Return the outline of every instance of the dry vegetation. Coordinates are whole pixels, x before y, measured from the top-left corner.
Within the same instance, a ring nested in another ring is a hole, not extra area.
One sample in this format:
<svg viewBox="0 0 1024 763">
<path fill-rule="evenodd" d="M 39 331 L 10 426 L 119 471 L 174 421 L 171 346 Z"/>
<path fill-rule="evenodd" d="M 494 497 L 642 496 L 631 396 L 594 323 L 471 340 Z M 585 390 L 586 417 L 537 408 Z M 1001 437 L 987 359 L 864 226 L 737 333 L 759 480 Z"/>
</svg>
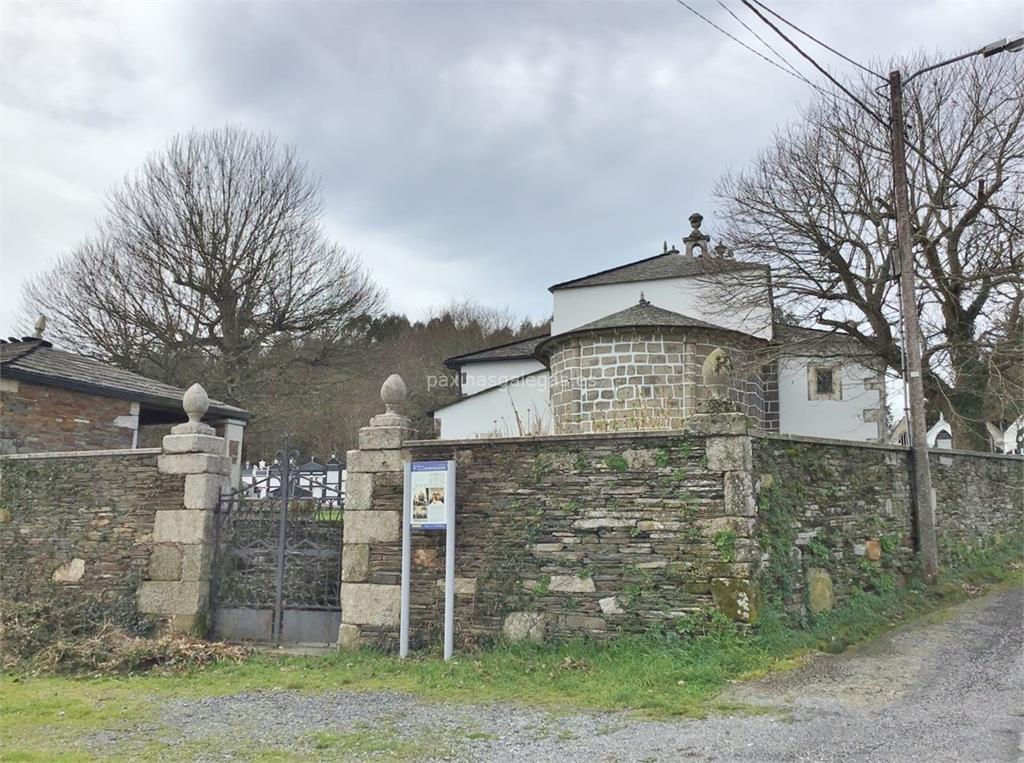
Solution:
<svg viewBox="0 0 1024 763">
<path fill-rule="evenodd" d="M 0 626 L 0 666 L 5 671 L 25 675 L 52 674 L 79 674 L 98 675 L 117 674 L 156 669 L 175 670 L 198 668 L 222 661 L 242 661 L 252 653 L 248 647 L 206 641 L 188 636 L 163 632 L 156 621 L 138 614 L 130 598 L 115 600 L 87 599 L 74 603 L 58 597 L 44 602 L 28 603 L 1 601 L 0 608 L 3 614 Z"/>
</svg>

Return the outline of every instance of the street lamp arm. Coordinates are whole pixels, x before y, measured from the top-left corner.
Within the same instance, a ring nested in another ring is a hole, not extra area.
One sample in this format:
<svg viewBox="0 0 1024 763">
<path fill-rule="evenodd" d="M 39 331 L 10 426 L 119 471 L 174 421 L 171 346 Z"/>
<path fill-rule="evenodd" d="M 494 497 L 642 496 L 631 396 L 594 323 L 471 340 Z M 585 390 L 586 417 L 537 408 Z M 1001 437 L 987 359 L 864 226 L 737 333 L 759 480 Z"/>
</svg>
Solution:
<svg viewBox="0 0 1024 763">
<path fill-rule="evenodd" d="M 911 81 L 921 75 L 934 70 L 960 61 L 969 58 L 980 55 L 986 50 L 987 46 L 946 60 L 923 68 L 915 72 L 902 81 L 904 87 Z"/>
<path fill-rule="evenodd" d="M 978 49 L 923 68 L 905 78 L 902 83 L 904 87 L 911 81 L 920 75 L 959 61 L 979 55 L 987 57 L 1004 52 L 1020 52 L 1024 47 L 1024 31 L 1010 38 L 1002 38 Z"/>
</svg>

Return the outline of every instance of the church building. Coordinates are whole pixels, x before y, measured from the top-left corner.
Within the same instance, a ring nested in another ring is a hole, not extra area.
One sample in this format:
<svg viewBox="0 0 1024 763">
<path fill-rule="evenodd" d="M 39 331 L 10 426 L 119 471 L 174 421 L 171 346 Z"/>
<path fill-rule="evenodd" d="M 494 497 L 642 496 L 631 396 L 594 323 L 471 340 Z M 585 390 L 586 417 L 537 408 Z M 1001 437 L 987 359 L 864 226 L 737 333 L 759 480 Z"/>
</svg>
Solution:
<svg viewBox="0 0 1024 763">
<path fill-rule="evenodd" d="M 688 416 L 702 410 L 736 410 L 747 414 L 757 431 L 863 441 L 885 442 L 885 384 L 883 360 L 867 354 L 855 340 L 842 335 L 780 323 L 774 319 L 770 268 L 735 260 L 721 244 L 712 250 L 710 238 L 701 232 L 702 216 L 694 213 L 682 252 L 667 246 L 657 255 L 551 286 L 553 317 L 550 333 L 448 359 L 445 364 L 459 374 L 461 398 L 433 412 L 442 439 L 681 429 Z"/>
</svg>

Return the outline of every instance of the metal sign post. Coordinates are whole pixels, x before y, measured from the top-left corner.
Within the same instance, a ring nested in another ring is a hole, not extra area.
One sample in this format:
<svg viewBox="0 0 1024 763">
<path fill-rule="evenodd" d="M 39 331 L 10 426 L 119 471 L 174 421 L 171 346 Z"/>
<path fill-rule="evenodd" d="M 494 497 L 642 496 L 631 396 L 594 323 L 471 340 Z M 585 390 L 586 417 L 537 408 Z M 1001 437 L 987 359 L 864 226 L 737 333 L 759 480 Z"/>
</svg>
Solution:
<svg viewBox="0 0 1024 763">
<path fill-rule="evenodd" d="M 444 530 L 446 534 L 444 637 L 444 660 L 449 660 L 453 654 L 454 640 L 455 535 L 456 464 L 454 460 L 440 461 L 406 462 L 404 466 L 404 480 L 402 522 L 402 563 L 399 655 L 404 659 L 408 654 L 410 623 L 411 549 L 411 536 L 414 529 L 430 531 Z"/>
<path fill-rule="evenodd" d="M 404 462 L 404 469 L 403 508 L 402 513 L 402 538 L 400 624 L 400 658 L 407 658 L 409 635 L 409 608 L 411 573 L 411 462 Z"/>
<path fill-rule="evenodd" d="M 446 494 L 445 509 L 446 531 L 445 598 L 444 629 L 444 661 L 450 660 L 453 654 L 454 638 L 454 599 L 455 577 L 455 509 L 456 469 L 455 460 L 449 461 L 446 477 Z"/>
</svg>

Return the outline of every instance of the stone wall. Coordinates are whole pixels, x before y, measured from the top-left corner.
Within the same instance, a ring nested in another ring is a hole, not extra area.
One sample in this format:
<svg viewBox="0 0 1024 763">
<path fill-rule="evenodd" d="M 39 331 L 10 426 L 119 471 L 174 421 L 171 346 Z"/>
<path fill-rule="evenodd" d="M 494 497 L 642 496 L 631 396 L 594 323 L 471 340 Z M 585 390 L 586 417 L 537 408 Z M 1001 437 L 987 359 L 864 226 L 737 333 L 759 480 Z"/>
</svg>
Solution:
<svg viewBox="0 0 1024 763">
<path fill-rule="evenodd" d="M 753 539 L 753 506 L 742 500 L 726 500 L 734 476 L 719 447 L 701 436 L 679 433 L 673 436 L 625 435 L 501 442 L 485 445 L 411 445 L 412 458 L 429 460 L 454 458 L 457 464 L 457 620 L 462 641 L 484 640 L 501 634 L 564 637 L 585 633 L 597 636 L 646 630 L 718 603 L 731 608 L 730 591 L 750 579 L 759 554 Z M 419 533 L 415 536 L 411 620 L 420 641 L 435 640 L 443 606 L 444 535 Z"/>
<path fill-rule="evenodd" d="M 0 597 L 22 601 L 51 597 L 56 591 L 66 596 L 93 595 L 113 596 L 134 590 L 147 572 L 153 543 L 154 518 L 159 510 L 180 504 L 184 477 L 160 474 L 157 470 L 158 450 L 133 450 L 125 451 L 2 457 L 0 491 Z"/>
<path fill-rule="evenodd" d="M 56 595 L 113 598 L 135 595 L 138 612 L 156 616 L 174 630 L 202 634 L 206 630 L 213 555 L 214 514 L 222 491 L 228 486 L 230 463 L 225 453 L 225 440 L 200 421 L 210 402 L 200 385 L 193 385 L 185 394 L 183 402 L 189 421 L 175 426 L 158 449 L 143 449 L 0 456 L 3 477 L 0 491 L 0 597 L 26 602 Z"/>
<path fill-rule="evenodd" d="M 779 594 L 791 609 L 808 605 L 813 609 L 825 608 L 857 588 L 875 591 L 899 583 L 914 571 L 914 526 L 912 515 L 909 451 L 904 447 L 781 436 L 756 437 L 753 442 L 753 471 L 758 503 L 758 532 L 768 556 L 761 574 L 764 591 Z M 931 451 L 940 555 L 945 562 L 960 550 L 1024 532 L 1024 458 L 950 451 Z"/>
<path fill-rule="evenodd" d="M 132 448 L 139 405 L 127 400 L 84 393 L 11 379 L 3 379 L 0 383 L 0 453 L 60 452 Z"/>
<path fill-rule="evenodd" d="M 393 647 L 398 634 L 401 551 L 402 462 L 409 460 L 455 460 L 457 468 L 455 591 L 457 642 L 472 645 L 498 637 L 544 639 L 588 635 L 600 638 L 675 623 L 691 613 L 713 607 L 740 621 L 753 621 L 766 601 L 799 611 L 826 609 L 855 590 L 887 590 L 915 571 L 908 450 L 898 446 L 752 434 L 742 414 L 699 414 L 689 418 L 684 431 L 657 433 L 614 433 L 458 441 L 412 441 L 407 418 L 386 413 L 360 432 L 360 449 L 348 454 L 350 472 L 342 566 L 343 646 L 374 643 Z M 936 451 L 933 458 L 941 549 L 944 557 L 1023 532 L 1024 458 Z M 413 646 L 436 644 L 441 638 L 445 553 L 443 533 L 415 532 L 412 551 L 411 630 Z"/>
<path fill-rule="evenodd" d="M 568 336 L 551 347 L 549 359 L 552 412 L 556 434 L 627 431 L 681 430 L 706 394 L 702 380 L 702 365 L 709 354 L 719 347 L 725 350 L 733 361 L 736 372 L 727 396 L 760 427 L 764 425 L 766 380 L 752 353 L 758 342 L 752 338 L 729 332 L 664 327 L 656 329 L 622 329 Z"/>
<path fill-rule="evenodd" d="M 937 530 L 941 552 L 948 556 L 964 545 L 976 545 L 979 539 L 1024 532 L 1024 459 L 1020 456 L 933 450 L 931 456 L 933 487 L 936 493 L 937 513 Z"/>
<path fill-rule="evenodd" d="M 476 643 L 500 636 L 541 638 L 588 634 L 599 637 L 666 624 L 715 604 L 743 621 L 756 616 L 756 601 L 750 583 L 760 553 L 753 537 L 753 494 L 749 476 L 750 442 L 740 415 L 717 417 L 735 426 L 731 431 L 587 435 L 452 442 L 404 440 L 397 425 L 390 428 L 388 447 L 366 447 L 384 444 L 383 428 L 367 427 L 360 434 L 361 450 L 348 453 L 349 474 L 342 581 L 342 644 L 394 644 L 397 634 L 401 560 L 400 523 L 403 459 L 457 461 L 456 623 L 459 643 Z M 438 639 L 443 603 L 444 534 L 416 532 L 413 543 L 411 601 L 412 642 L 422 646 Z"/>
</svg>

